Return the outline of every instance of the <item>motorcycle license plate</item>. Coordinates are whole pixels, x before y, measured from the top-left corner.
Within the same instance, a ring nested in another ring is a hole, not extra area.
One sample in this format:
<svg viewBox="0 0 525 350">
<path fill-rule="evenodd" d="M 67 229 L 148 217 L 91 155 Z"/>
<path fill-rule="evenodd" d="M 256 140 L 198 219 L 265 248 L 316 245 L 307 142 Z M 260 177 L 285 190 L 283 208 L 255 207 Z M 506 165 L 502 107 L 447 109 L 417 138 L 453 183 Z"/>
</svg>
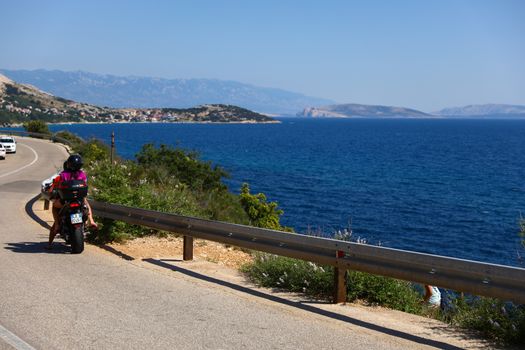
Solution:
<svg viewBox="0 0 525 350">
<path fill-rule="evenodd" d="M 82 223 L 82 214 L 80 213 L 74 213 L 70 215 L 70 219 L 72 224 L 75 224 Z"/>
</svg>

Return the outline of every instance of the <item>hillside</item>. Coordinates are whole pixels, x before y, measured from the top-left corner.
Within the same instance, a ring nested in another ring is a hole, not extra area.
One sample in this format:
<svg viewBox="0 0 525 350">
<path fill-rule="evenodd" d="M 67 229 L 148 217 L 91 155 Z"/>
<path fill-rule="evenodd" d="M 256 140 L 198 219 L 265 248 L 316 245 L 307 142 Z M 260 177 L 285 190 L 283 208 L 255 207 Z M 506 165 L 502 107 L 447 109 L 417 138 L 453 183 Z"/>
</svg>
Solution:
<svg viewBox="0 0 525 350">
<path fill-rule="evenodd" d="M 492 116 L 525 118 L 525 106 L 517 105 L 495 104 L 484 104 L 482 105 L 470 105 L 459 107 L 446 108 L 433 113 L 437 115 L 451 117 L 481 117 Z"/>
<path fill-rule="evenodd" d="M 30 85 L 19 84 L 0 74 L 0 123 L 4 124 L 19 123 L 39 119 L 48 122 L 156 122 L 160 121 L 169 122 L 217 122 L 226 123 L 231 122 L 242 123 L 265 122 L 275 122 L 275 120 L 267 116 L 236 106 L 216 104 L 208 104 L 185 109 L 163 108 L 116 108 L 100 107 L 85 103 L 81 103 L 55 96 L 40 90 Z"/>
<path fill-rule="evenodd" d="M 165 79 L 146 77 L 126 77 L 96 74 L 82 71 L 72 72 L 41 70 L 10 70 L 0 69 L 0 73 L 5 75 L 21 83 L 31 84 L 54 95 L 91 104 L 116 108 L 130 107 L 135 108 L 171 107 L 176 108 L 186 108 L 203 104 L 221 104 L 242 106 L 260 112 L 278 114 L 293 114 L 307 106 L 331 104 L 333 101 L 308 96 L 279 89 L 258 87 L 233 81 L 228 81 L 212 79 Z"/>
<path fill-rule="evenodd" d="M 357 118 L 361 117 L 372 118 L 407 117 L 415 118 L 420 117 L 431 117 L 431 115 L 412 109 L 400 107 L 396 107 L 373 105 L 351 104 L 338 104 L 319 107 L 314 107 L 306 108 L 301 112 L 296 115 L 300 117 L 323 118 Z"/>
</svg>

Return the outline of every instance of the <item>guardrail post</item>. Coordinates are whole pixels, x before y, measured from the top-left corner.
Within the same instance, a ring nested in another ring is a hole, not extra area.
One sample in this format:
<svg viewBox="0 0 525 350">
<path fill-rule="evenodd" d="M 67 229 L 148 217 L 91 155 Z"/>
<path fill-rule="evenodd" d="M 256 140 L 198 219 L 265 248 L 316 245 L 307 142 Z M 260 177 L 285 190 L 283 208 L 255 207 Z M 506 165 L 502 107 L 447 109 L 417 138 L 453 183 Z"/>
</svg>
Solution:
<svg viewBox="0 0 525 350">
<path fill-rule="evenodd" d="M 114 131 L 112 131 L 111 136 L 111 140 L 110 157 L 110 164 L 113 165 L 115 152 L 115 135 Z"/>
<path fill-rule="evenodd" d="M 183 236 L 183 260 L 185 261 L 189 260 L 193 260 L 193 237 L 189 236 Z"/>
<path fill-rule="evenodd" d="M 346 282 L 347 270 L 343 268 L 335 267 L 334 270 L 334 290 L 333 303 L 345 303 L 347 299 L 347 289 Z M 340 258 L 344 257 L 344 251 L 337 251 L 335 257 Z"/>
<path fill-rule="evenodd" d="M 49 210 L 49 202 L 50 204 L 49 200 L 45 199 L 44 202 L 44 210 Z"/>
</svg>

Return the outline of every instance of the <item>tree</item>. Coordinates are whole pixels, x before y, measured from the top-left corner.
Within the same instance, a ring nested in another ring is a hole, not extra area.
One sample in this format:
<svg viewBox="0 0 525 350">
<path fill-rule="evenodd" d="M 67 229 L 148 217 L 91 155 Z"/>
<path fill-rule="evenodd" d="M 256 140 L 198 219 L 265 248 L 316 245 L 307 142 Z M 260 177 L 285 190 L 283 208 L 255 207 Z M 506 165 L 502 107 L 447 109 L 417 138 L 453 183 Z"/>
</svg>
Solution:
<svg viewBox="0 0 525 350">
<path fill-rule="evenodd" d="M 44 121 L 40 120 L 33 120 L 23 124 L 24 129 L 28 132 L 49 135 L 51 134 L 47 124 Z"/>
</svg>

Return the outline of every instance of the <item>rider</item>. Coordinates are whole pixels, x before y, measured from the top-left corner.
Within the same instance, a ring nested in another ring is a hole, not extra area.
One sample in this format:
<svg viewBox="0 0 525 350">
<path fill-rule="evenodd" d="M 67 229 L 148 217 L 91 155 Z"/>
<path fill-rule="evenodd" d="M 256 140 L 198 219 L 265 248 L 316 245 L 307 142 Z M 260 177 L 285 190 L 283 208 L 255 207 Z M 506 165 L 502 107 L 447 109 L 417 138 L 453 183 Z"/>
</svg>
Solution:
<svg viewBox="0 0 525 350">
<path fill-rule="evenodd" d="M 65 161 L 63 166 L 64 170 L 60 174 L 56 176 L 50 189 L 52 191 L 58 188 L 63 181 L 79 180 L 87 182 L 87 177 L 84 171 L 81 170 L 83 163 L 81 156 L 77 154 L 72 155 Z M 55 197 L 53 201 L 52 211 L 54 222 L 50 230 L 49 237 L 48 249 L 51 249 L 54 238 L 60 229 L 59 213 L 64 204 L 60 198 Z M 84 198 L 84 203 L 88 210 L 88 224 L 96 229 L 98 227 L 93 218 L 91 208 L 86 198 Z"/>
</svg>

